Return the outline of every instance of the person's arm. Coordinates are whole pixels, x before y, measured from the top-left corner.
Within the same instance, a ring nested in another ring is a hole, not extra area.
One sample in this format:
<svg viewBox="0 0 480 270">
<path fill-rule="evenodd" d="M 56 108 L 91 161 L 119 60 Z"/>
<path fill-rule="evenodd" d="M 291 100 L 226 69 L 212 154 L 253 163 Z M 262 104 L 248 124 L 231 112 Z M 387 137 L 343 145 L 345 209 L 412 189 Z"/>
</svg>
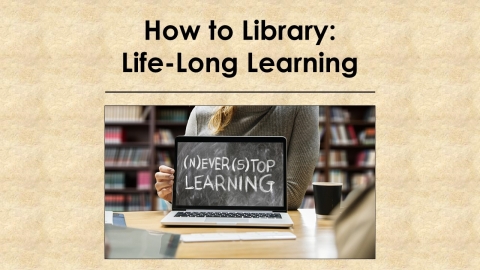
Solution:
<svg viewBox="0 0 480 270">
<path fill-rule="evenodd" d="M 314 170 L 319 158 L 320 142 L 319 132 L 318 128 L 319 124 L 319 110 L 317 106 L 299 106 L 296 115 L 287 153 L 287 188 L 288 210 L 296 210 L 301 204 L 307 189 L 312 180 Z"/>
</svg>

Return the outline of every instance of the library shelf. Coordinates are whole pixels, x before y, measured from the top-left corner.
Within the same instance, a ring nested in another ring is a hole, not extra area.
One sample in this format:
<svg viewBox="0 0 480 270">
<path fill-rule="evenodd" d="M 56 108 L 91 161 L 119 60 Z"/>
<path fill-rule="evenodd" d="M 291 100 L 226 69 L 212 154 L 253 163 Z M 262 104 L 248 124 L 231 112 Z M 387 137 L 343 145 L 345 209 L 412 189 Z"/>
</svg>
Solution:
<svg viewBox="0 0 480 270">
<path fill-rule="evenodd" d="M 155 124 L 157 126 L 162 126 L 167 127 L 171 126 L 176 127 L 185 127 L 187 124 L 187 122 L 179 121 L 156 121 Z"/>
<path fill-rule="evenodd" d="M 143 189 L 129 188 L 124 188 L 122 189 L 105 189 L 105 193 L 124 193 L 128 194 L 141 193 L 148 193 L 152 190 L 147 189 Z"/>
<path fill-rule="evenodd" d="M 158 148 L 164 148 L 173 149 L 175 146 L 175 144 L 155 144 L 155 147 Z"/>
<path fill-rule="evenodd" d="M 121 143 L 105 143 L 105 148 L 110 148 L 131 147 L 147 147 L 151 144 L 148 142 L 125 142 Z"/>
<path fill-rule="evenodd" d="M 375 178 L 375 106 L 340 106 L 319 106 L 320 116 L 319 114 L 320 146 L 320 156 L 319 165 L 315 166 L 312 182 L 322 181 L 329 182 L 342 182 L 344 186 L 344 190 L 342 190 L 343 197 L 346 197 L 352 189 L 362 185 L 371 183 Z M 305 194 L 305 198 L 300 208 L 313 208 L 313 193 L 310 188 Z"/>
<path fill-rule="evenodd" d="M 131 209 L 126 198 L 130 196 L 146 196 L 149 200 L 149 210 L 163 210 L 157 208 L 157 196 L 154 185 L 156 181 L 154 175 L 158 171 L 159 163 L 165 164 L 172 161 L 175 154 L 174 144 L 158 144 L 158 139 L 163 140 L 166 132 L 169 138 L 184 134 L 188 117 L 194 106 L 135 106 L 141 108 L 141 121 L 111 121 L 105 122 L 105 128 L 121 129 L 122 139 L 120 144 L 112 143 L 105 144 L 105 149 L 118 148 L 148 149 L 150 153 L 147 166 L 105 166 L 105 172 L 116 172 L 125 173 L 127 182 L 127 188 L 121 189 L 107 189 L 104 193 L 119 196 L 125 196 L 124 210 Z M 324 113 L 318 124 L 321 131 L 320 138 L 320 150 L 325 156 L 324 165 L 315 167 L 315 173 L 323 174 L 324 181 L 332 181 L 332 177 L 338 181 L 338 175 L 345 177 L 348 185 L 342 194 L 347 195 L 351 188 L 352 177 L 372 171 L 374 176 L 376 166 L 357 166 L 357 156 L 363 152 L 375 150 L 375 145 L 365 145 L 361 144 L 353 145 L 332 144 L 332 129 L 344 133 L 343 125 L 350 136 L 350 125 L 357 136 L 365 129 L 375 130 L 374 112 L 375 106 L 319 106 Z M 149 172 L 151 179 L 150 189 L 140 190 L 134 188 L 138 173 Z M 344 152 L 347 157 L 348 166 L 330 166 L 329 155 L 335 151 Z M 312 191 L 306 191 L 306 197 L 313 197 Z M 345 117 L 338 114 L 346 111 Z"/>
<path fill-rule="evenodd" d="M 359 171 L 370 170 L 374 170 L 375 168 L 375 166 L 329 166 L 329 169 L 332 170 L 336 170 L 355 171 Z M 317 166 L 316 165 L 315 170 L 324 170 L 327 168 L 323 166 Z"/>
<path fill-rule="evenodd" d="M 122 143 L 105 143 L 105 150 L 118 148 L 123 149 L 131 148 L 134 149 L 148 149 L 149 155 L 146 166 L 105 166 L 105 173 L 112 173 L 116 172 L 125 174 L 126 188 L 120 189 L 106 189 L 105 194 L 117 196 L 124 196 L 121 205 L 125 211 L 134 211 L 130 209 L 137 209 L 134 203 L 132 208 L 128 201 L 128 196 L 140 196 L 148 199 L 143 210 L 164 210 L 162 209 L 157 209 L 157 195 L 154 185 L 156 181 L 154 173 L 158 172 L 159 163 L 168 164 L 174 156 L 174 144 L 158 144 L 158 140 L 163 140 L 167 137 L 171 138 L 180 135 L 184 135 L 187 123 L 188 117 L 194 106 L 106 106 L 106 114 L 105 129 L 113 130 L 113 140 Z M 144 180 L 142 173 L 149 173 L 149 189 L 138 189 L 134 187 Z M 139 121 L 122 121 L 123 117 L 128 117 L 141 120 Z M 108 134 L 111 140 L 112 134 Z M 112 121 L 109 119 L 119 119 Z"/>
<path fill-rule="evenodd" d="M 105 122 L 105 126 L 134 126 L 139 127 L 143 126 L 145 127 L 149 127 L 150 124 L 147 122 L 124 122 L 120 121 L 118 122 Z"/>
<path fill-rule="evenodd" d="M 354 120 L 350 121 L 335 121 L 330 123 L 333 125 L 346 125 L 363 126 L 375 126 L 375 122 L 367 121 L 357 120 Z"/>
<path fill-rule="evenodd" d="M 150 167 L 148 166 L 105 166 L 105 170 L 112 171 L 141 171 L 150 170 Z"/>
<path fill-rule="evenodd" d="M 375 145 L 361 145 L 363 144 L 355 145 L 350 145 L 334 144 L 330 144 L 330 148 L 333 149 L 375 149 Z"/>
</svg>

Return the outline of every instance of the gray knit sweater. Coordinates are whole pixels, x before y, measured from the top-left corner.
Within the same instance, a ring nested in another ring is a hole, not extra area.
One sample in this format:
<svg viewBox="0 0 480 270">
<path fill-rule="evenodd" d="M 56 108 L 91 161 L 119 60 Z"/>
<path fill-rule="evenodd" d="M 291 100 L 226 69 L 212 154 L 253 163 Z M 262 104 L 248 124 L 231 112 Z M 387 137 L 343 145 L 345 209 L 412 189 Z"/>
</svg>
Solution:
<svg viewBox="0 0 480 270">
<path fill-rule="evenodd" d="M 295 210 L 300 206 L 306 190 L 308 186 L 312 181 L 313 172 L 319 156 L 320 142 L 318 127 L 319 115 L 318 107 L 314 106 L 235 106 L 233 118 L 229 125 L 218 135 L 223 136 L 282 136 L 286 137 L 287 143 L 287 191 L 288 209 Z M 212 130 L 208 126 L 209 120 L 218 107 L 210 106 L 197 106 L 193 110 L 189 118 L 185 134 L 191 136 L 213 136 Z"/>
</svg>

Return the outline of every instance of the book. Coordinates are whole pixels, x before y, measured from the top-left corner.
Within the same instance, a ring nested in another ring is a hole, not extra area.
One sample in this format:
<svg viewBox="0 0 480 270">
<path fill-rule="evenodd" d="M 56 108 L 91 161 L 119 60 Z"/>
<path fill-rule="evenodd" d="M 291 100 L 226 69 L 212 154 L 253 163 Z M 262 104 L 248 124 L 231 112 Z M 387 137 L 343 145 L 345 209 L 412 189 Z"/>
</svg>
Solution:
<svg viewBox="0 0 480 270">
<path fill-rule="evenodd" d="M 189 113 L 187 110 L 183 109 L 169 109 L 167 110 L 161 110 L 157 115 L 157 120 L 162 121 L 181 122 L 186 122 L 188 119 Z"/>
<path fill-rule="evenodd" d="M 157 152 L 157 163 L 160 167 L 160 165 L 165 165 L 171 167 L 172 167 L 173 164 L 171 160 L 169 152 L 165 151 L 161 151 Z"/>
<path fill-rule="evenodd" d="M 150 171 L 138 171 L 137 174 L 137 189 L 142 190 L 149 190 L 153 185 L 152 181 L 153 182 L 152 178 L 151 173 Z"/>
<path fill-rule="evenodd" d="M 348 132 L 350 139 L 352 145 L 356 145 L 358 144 L 358 140 L 354 129 L 352 125 L 349 125 L 347 126 Z"/>
<path fill-rule="evenodd" d="M 366 128 L 365 130 L 361 131 L 358 137 L 359 140 L 361 144 L 366 145 L 374 145 L 375 143 L 375 128 Z"/>
<path fill-rule="evenodd" d="M 105 123 L 128 122 L 143 122 L 147 116 L 142 113 L 143 106 L 125 106 L 109 105 L 105 107 Z"/>
<path fill-rule="evenodd" d="M 105 189 L 124 189 L 125 187 L 125 173 L 121 172 L 105 172 Z"/>
<path fill-rule="evenodd" d="M 149 162 L 150 154 L 150 150 L 143 148 L 106 148 L 105 153 L 105 167 L 144 167 L 148 166 Z"/>
<path fill-rule="evenodd" d="M 174 145 L 175 141 L 175 139 L 170 129 L 158 129 L 154 134 L 154 144 L 159 145 Z"/>
</svg>

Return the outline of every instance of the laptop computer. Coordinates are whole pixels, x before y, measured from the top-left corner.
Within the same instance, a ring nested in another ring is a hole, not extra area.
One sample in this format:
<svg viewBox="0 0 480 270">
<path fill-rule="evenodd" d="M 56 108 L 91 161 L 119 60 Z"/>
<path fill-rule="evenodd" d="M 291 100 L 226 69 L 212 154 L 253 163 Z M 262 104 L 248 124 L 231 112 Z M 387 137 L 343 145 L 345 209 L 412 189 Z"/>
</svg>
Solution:
<svg viewBox="0 0 480 270">
<path fill-rule="evenodd" d="M 287 212 L 286 167 L 286 141 L 285 137 L 274 136 L 270 137 L 244 136 L 180 136 L 175 139 L 176 158 L 174 163 L 175 177 L 173 192 L 172 211 L 160 221 L 164 225 L 213 226 L 289 227 L 293 226 L 293 222 Z"/>
</svg>

